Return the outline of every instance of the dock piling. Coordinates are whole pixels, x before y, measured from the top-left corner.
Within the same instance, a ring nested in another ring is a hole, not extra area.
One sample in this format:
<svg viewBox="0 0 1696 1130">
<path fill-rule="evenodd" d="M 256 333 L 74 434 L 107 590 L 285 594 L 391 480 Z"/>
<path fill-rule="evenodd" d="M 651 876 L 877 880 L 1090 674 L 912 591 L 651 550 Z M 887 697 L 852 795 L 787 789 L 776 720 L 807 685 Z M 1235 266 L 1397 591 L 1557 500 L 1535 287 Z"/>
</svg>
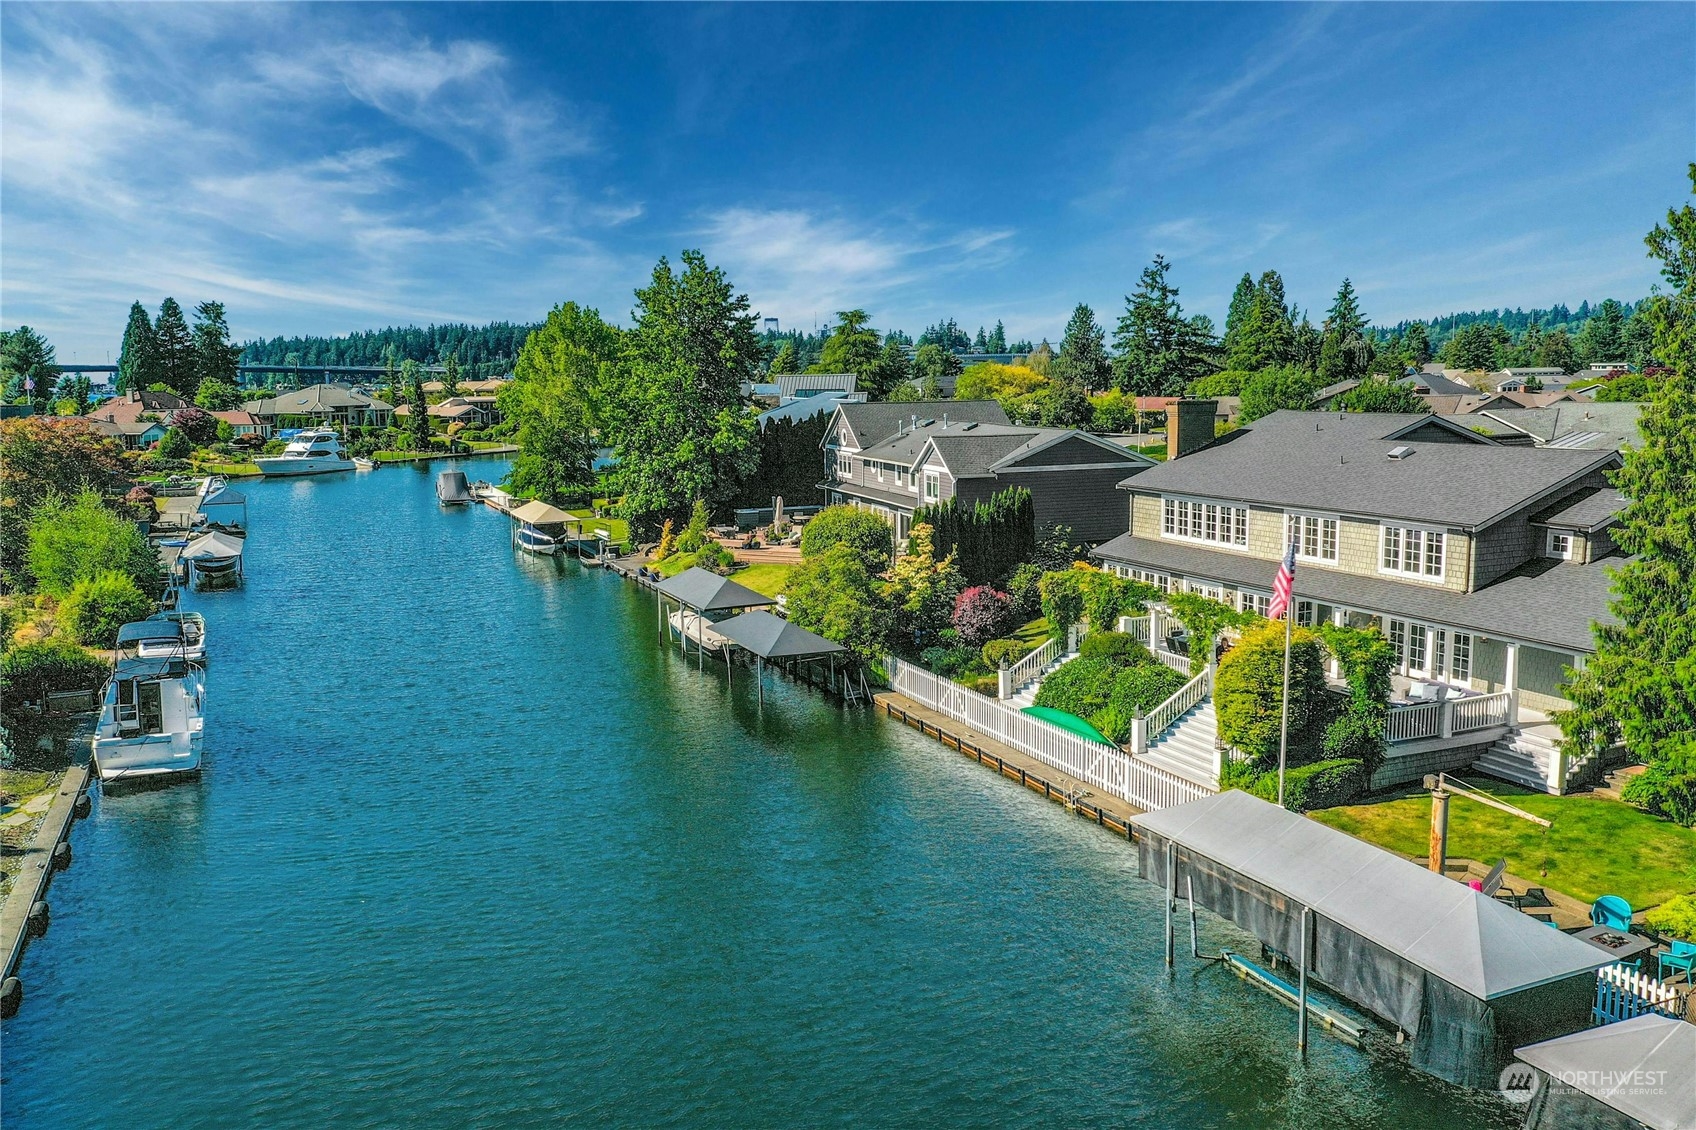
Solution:
<svg viewBox="0 0 1696 1130">
<path fill-rule="evenodd" d="M 1177 857 L 1177 846 L 1175 841 L 1169 841 L 1167 847 L 1167 879 L 1165 897 L 1165 963 L 1168 969 L 1174 968 L 1174 916 L 1176 889 L 1175 885 Z"/>
<path fill-rule="evenodd" d="M 1301 933 L 1299 953 L 1298 1000 L 1297 1006 L 1298 1016 L 1298 1050 L 1305 1056 L 1308 1046 L 1308 976 L 1310 937 L 1312 921 L 1312 908 L 1303 907 L 1300 926 Z"/>
</svg>

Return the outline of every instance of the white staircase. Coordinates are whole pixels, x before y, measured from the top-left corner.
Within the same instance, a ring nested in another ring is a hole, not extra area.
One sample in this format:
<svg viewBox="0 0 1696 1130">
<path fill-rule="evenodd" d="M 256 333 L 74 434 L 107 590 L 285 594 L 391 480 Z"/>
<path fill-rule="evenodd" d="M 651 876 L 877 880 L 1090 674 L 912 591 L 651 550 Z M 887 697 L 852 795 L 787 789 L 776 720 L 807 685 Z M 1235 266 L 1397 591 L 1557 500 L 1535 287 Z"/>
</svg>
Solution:
<svg viewBox="0 0 1696 1130">
<path fill-rule="evenodd" d="M 1217 729 L 1217 721 L 1213 700 L 1209 696 L 1183 715 L 1178 722 L 1152 742 L 1147 752 L 1136 757 L 1210 789 L 1218 789 L 1218 781 L 1215 774 Z"/>
<path fill-rule="evenodd" d="M 1552 724 L 1542 724 L 1509 732 L 1496 740 L 1473 764 L 1473 770 L 1535 790 L 1551 793 L 1559 793 L 1560 728 Z M 1576 762 L 1568 767 L 1568 780 L 1584 762 Z"/>
<path fill-rule="evenodd" d="M 1033 677 L 1016 689 L 1015 693 L 1006 701 L 1009 706 L 1019 710 L 1034 704 L 1034 700 L 1043 680 L 1050 674 L 1065 663 L 1078 657 L 1078 651 L 1069 651 L 1047 664 Z"/>
</svg>

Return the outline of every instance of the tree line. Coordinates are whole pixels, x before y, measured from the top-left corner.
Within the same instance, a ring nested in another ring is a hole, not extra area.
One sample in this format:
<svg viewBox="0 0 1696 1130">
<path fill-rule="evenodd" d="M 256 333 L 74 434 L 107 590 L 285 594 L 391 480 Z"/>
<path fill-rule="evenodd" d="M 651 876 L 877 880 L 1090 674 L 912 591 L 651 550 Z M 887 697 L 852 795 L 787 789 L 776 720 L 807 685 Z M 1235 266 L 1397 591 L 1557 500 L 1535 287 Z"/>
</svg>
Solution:
<svg viewBox="0 0 1696 1130">
<path fill-rule="evenodd" d="M 426 366 L 443 364 L 452 355 L 470 380 L 508 374 L 520 348 L 537 324 L 500 321 L 478 326 L 461 323 L 386 328 L 330 337 L 310 335 L 253 340 L 242 345 L 241 359 L 244 364 L 285 366 L 378 366 L 410 360 Z"/>
</svg>

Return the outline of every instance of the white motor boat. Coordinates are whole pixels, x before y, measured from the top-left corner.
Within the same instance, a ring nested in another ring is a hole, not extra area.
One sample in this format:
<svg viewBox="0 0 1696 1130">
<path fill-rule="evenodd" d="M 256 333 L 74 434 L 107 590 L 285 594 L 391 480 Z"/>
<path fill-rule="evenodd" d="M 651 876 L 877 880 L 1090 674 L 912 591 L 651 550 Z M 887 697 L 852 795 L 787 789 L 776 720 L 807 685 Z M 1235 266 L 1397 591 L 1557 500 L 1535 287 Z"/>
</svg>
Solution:
<svg viewBox="0 0 1696 1130">
<path fill-rule="evenodd" d="M 354 470 L 356 464 L 347 454 L 336 432 L 328 427 L 301 431 L 289 443 L 281 455 L 255 458 L 255 462 L 265 476 L 309 475 Z"/>
<path fill-rule="evenodd" d="M 173 609 L 156 613 L 149 617 L 149 621 L 163 621 L 179 624 L 182 629 L 182 647 L 185 657 L 192 662 L 203 664 L 206 658 L 206 634 L 204 617 L 196 612 L 177 611 Z M 138 650 L 142 658 L 162 658 L 162 648 L 175 647 L 174 643 L 167 641 L 143 640 Z"/>
<path fill-rule="evenodd" d="M 103 782 L 197 771 L 200 767 L 203 729 L 204 669 L 188 658 L 184 624 L 170 620 L 150 620 L 125 625 L 120 629 L 112 674 L 105 688 L 99 719 L 92 742 L 93 761 Z"/>
<path fill-rule="evenodd" d="M 552 536 L 529 525 L 520 525 L 515 532 L 515 543 L 519 548 L 535 554 L 552 555 L 559 553 L 563 539 Z"/>
</svg>

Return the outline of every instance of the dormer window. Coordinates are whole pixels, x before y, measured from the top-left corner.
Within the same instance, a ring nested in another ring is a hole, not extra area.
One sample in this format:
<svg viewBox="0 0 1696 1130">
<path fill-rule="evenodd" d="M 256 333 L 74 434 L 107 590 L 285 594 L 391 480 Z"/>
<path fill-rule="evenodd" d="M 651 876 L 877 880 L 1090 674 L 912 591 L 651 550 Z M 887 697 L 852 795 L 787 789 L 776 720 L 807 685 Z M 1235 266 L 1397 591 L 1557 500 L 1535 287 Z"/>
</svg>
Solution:
<svg viewBox="0 0 1696 1130">
<path fill-rule="evenodd" d="M 1571 560 L 1573 556 L 1575 538 L 1571 532 L 1550 529 L 1548 533 L 1546 543 L 1546 557 L 1562 560 Z"/>
</svg>

